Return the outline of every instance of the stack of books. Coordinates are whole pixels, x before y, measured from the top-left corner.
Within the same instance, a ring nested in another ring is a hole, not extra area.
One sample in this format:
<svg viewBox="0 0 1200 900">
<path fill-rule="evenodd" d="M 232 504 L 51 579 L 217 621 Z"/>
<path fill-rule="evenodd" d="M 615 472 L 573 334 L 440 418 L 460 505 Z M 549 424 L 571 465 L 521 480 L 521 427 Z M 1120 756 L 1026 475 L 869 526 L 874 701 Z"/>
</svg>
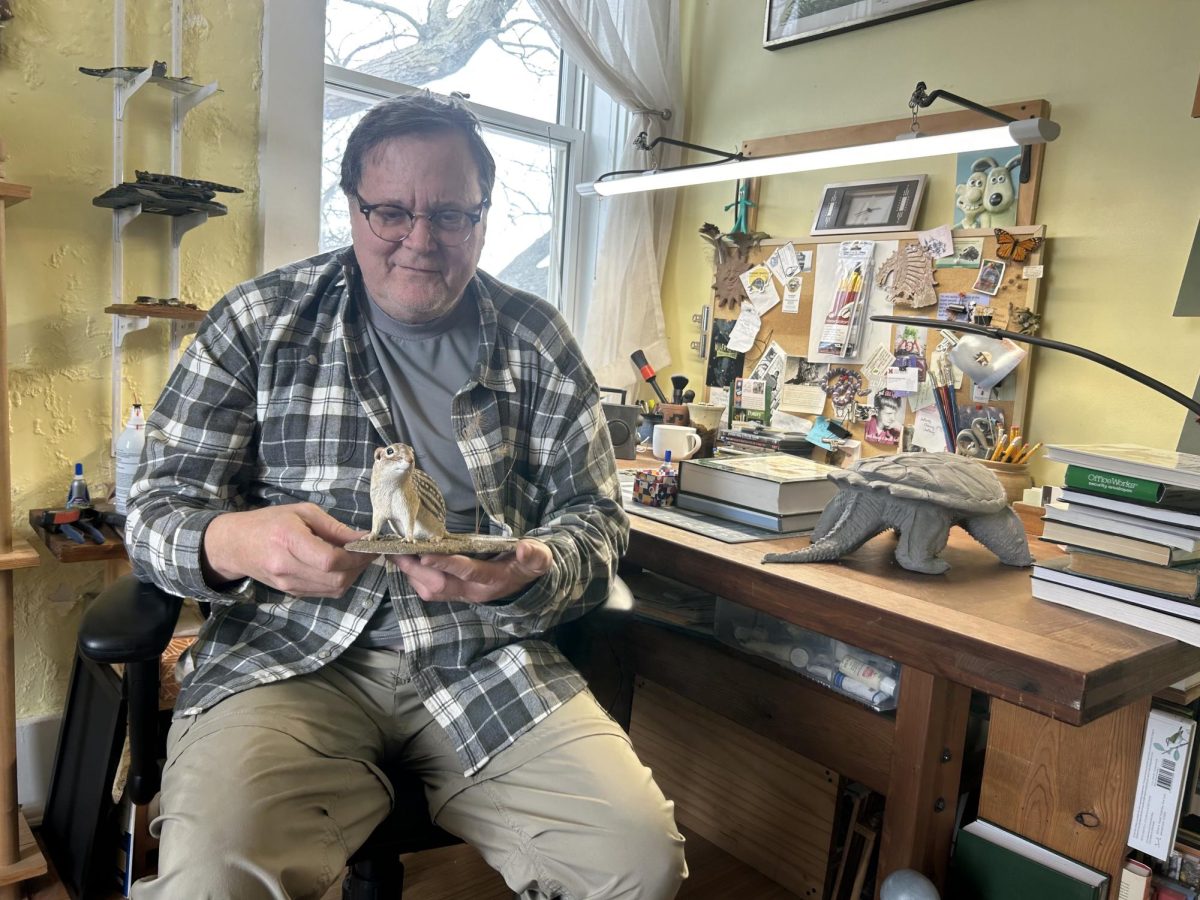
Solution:
<svg viewBox="0 0 1200 900">
<path fill-rule="evenodd" d="M 680 480 L 676 502 L 679 508 L 780 533 L 812 530 L 825 506 L 836 492 L 836 484 L 827 477 L 840 469 L 784 452 L 751 455 L 743 457 L 683 460 L 680 464 Z"/>
<path fill-rule="evenodd" d="M 782 452 L 802 456 L 811 456 L 814 445 L 808 442 L 804 434 L 796 432 L 784 432 L 767 429 L 760 427 L 754 429 L 736 428 L 721 428 L 718 433 L 716 445 L 723 450 L 733 450 L 740 454 L 753 454 Z"/>
<path fill-rule="evenodd" d="M 1060 501 L 1046 508 L 1043 539 L 1068 546 L 1068 557 L 1034 566 L 1033 596 L 1200 645 L 1200 457 L 1130 445 L 1050 446 L 1047 458 L 1069 464 Z"/>
</svg>

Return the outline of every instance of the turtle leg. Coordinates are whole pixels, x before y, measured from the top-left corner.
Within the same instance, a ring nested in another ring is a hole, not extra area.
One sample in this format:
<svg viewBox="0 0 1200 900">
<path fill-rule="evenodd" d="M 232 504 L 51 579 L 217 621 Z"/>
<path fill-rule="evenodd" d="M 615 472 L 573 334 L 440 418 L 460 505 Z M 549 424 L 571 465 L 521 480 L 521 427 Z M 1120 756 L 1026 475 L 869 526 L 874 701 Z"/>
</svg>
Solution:
<svg viewBox="0 0 1200 900">
<path fill-rule="evenodd" d="M 830 561 L 852 552 L 885 528 L 879 517 L 878 502 L 870 502 L 859 491 L 840 491 L 828 504 L 814 530 L 814 539 L 810 546 L 787 553 L 769 553 L 764 556 L 763 563 L 797 563 Z"/>
<path fill-rule="evenodd" d="M 1009 506 L 999 512 L 977 516 L 967 519 L 961 523 L 962 527 L 976 540 L 993 553 L 1006 565 L 1024 567 L 1032 565 L 1034 561 L 1029 551 L 1027 537 L 1019 517 Z"/>
<path fill-rule="evenodd" d="M 895 553 L 896 560 L 903 567 L 909 570 L 933 575 L 942 574 L 950 568 L 950 564 L 937 556 L 947 543 L 950 524 L 950 517 L 945 510 L 922 503 L 912 510 L 907 522 L 900 526 L 900 537 Z"/>
</svg>

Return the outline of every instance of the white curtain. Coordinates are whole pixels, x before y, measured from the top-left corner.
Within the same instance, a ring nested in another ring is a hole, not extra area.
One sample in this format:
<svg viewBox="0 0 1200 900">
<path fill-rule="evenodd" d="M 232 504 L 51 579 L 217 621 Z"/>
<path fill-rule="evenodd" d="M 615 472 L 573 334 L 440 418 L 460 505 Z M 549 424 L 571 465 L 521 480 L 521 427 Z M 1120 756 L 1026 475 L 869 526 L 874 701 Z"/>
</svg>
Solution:
<svg viewBox="0 0 1200 900">
<path fill-rule="evenodd" d="M 629 113 L 629 134 L 615 168 L 640 170 L 678 164 L 679 149 L 661 143 L 651 154 L 633 147 L 631 138 L 644 130 L 652 140 L 656 136 L 678 137 L 683 131 L 682 89 L 679 58 L 678 0 L 531 0 L 567 55 Z M 593 293 L 582 338 L 583 350 L 601 386 L 636 389 L 640 380 L 629 358 L 633 350 L 642 349 L 657 370 L 670 364 L 660 287 L 675 207 L 675 191 L 665 190 L 605 198 L 585 198 L 583 202 L 601 203 L 605 216 L 599 245 Z M 654 115 L 651 111 L 671 110 L 670 118 Z"/>
</svg>

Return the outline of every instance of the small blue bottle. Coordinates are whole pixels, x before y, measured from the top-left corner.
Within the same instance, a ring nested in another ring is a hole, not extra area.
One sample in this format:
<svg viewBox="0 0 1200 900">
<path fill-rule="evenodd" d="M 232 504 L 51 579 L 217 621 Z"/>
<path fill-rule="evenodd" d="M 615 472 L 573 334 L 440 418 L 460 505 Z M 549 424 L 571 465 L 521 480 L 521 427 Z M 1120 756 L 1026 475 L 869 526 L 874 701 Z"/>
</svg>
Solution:
<svg viewBox="0 0 1200 900">
<path fill-rule="evenodd" d="M 65 506 L 69 508 L 90 508 L 92 504 L 89 489 L 83 475 L 83 463 L 76 462 L 74 477 L 69 487 Z"/>
</svg>

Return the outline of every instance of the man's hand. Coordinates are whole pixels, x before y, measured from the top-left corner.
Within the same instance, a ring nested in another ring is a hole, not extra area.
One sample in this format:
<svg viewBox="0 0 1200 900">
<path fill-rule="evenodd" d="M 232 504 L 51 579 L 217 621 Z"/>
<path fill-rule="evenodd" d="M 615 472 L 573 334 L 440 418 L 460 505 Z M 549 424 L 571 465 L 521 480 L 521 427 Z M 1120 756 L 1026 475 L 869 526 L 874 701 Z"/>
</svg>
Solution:
<svg viewBox="0 0 1200 900">
<path fill-rule="evenodd" d="M 459 555 L 392 556 L 395 566 L 405 574 L 420 598 L 425 601 L 461 601 L 475 603 L 485 603 L 515 594 L 550 570 L 553 560 L 549 547 L 541 541 L 522 538 L 513 551 L 489 560 L 481 560 Z"/>
<path fill-rule="evenodd" d="M 341 596 L 373 559 L 373 555 L 343 550 L 343 545 L 366 535 L 336 520 L 313 503 L 301 503 L 219 515 L 211 522 L 205 532 L 202 549 L 205 579 L 212 586 L 248 577 L 294 596 Z"/>
</svg>

